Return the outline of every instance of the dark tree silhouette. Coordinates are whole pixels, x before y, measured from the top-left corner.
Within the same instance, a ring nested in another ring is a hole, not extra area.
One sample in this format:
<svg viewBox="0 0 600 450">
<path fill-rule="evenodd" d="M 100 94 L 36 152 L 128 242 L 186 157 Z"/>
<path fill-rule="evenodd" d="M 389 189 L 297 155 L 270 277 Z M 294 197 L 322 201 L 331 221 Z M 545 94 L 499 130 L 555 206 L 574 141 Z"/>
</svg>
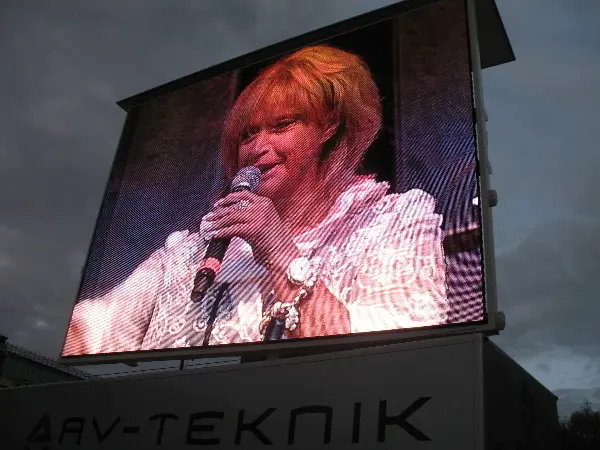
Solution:
<svg viewBox="0 0 600 450">
<path fill-rule="evenodd" d="M 561 418 L 559 425 L 559 441 L 561 450 L 600 450 L 600 411 L 593 410 L 589 401 L 585 400 L 582 406 L 568 417 Z"/>
</svg>

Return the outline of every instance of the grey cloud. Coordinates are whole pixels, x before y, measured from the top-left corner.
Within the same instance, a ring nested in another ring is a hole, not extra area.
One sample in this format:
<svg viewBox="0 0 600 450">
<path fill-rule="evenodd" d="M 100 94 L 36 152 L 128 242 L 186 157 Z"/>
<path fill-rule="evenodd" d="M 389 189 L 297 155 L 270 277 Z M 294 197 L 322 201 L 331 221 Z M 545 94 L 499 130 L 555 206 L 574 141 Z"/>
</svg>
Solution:
<svg viewBox="0 0 600 450">
<path fill-rule="evenodd" d="M 585 400 L 590 401 L 592 408 L 596 410 L 600 408 L 600 401 L 597 401 L 594 396 L 597 391 L 594 389 L 561 389 L 554 392 L 558 397 L 558 404 L 559 416 L 568 416 L 571 412 L 580 408 Z"/>
<path fill-rule="evenodd" d="M 11 341 L 56 357 L 63 337 L 69 310 L 73 303 L 81 261 L 81 255 L 70 253 L 64 249 L 62 244 L 57 244 L 35 235 L 20 235 L 8 244 L 0 247 L 0 254 L 8 255 L 11 265 L 3 268 L 0 283 L 2 298 L 0 325 L 3 334 L 8 335 Z"/>
<path fill-rule="evenodd" d="M 550 372 L 551 369 L 550 368 L 547 364 L 543 363 L 539 363 L 538 365 L 537 363 L 536 369 L 540 371 L 546 372 Z"/>
<path fill-rule="evenodd" d="M 600 206 L 594 193 L 597 178 L 600 173 L 594 135 L 600 124 L 597 106 L 600 101 L 600 92 L 592 87 L 600 76 L 600 63 L 596 55 L 600 44 L 600 34 L 593 22 L 600 12 L 600 4 L 589 0 L 574 4 L 562 1 L 546 1 L 519 2 L 512 0 L 498 2 L 517 56 L 516 62 L 486 71 L 484 77 L 486 104 L 490 118 L 488 129 L 490 144 L 489 152 L 495 172 L 494 183 L 499 192 L 500 200 L 495 216 L 497 240 L 500 247 L 514 244 L 516 231 L 520 238 L 529 233 L 534 223 L 561 214 L 580 214 L 598 217 Z"/>
<path fill-rule="evenodd" d="M 600 271 L 598 237 L 600 233 L 600 203 L 596 194 L 600 170 L 600 155 L 597 151 L 595 132 L 600 126 L 597 106 L 600 102 L 600 92 L 592 87 L 600 77 L 600 61 L 596 56 L 600 43 L 600 34 L 594 23 L 600 12 L 600 4 L 589 0 L 580 2 L 548 1 L 519 2 L 514 0 L 499 0 L 498 4 L 517 55 L 517 61 L 506 66 L 490 69 L 483 74 L 488 114 L 489 152 L 494 170 L 493 183 L 499 194 L 499 203 L 494 212 L 494 229 L 496 237 L 499 305 L 507 314 L 507 329 L 495 339 L 507 352 L 518 359 L 530 358 L 559 346 L 568 348 L 575 355 L 598 357 L 600 337 L 597 327 L 599 288 L 595 281 Z"/>
<path fill-rule="evenodd" d="M 571 219 L 542 222 L 516 249 L 497 258 L 497 276 L 500 281 L 498 292 L 502 308 L 507 312 L 507 329 L 497 340 L 511 346 L 519 355 L 539 351 L 540 346 L 565 345 L 580 353 L 598 357 L 600 349 L 595 343 L 600 342 L 600 331 L 597 325 L 597 318 L 600 314 L 600 286 L 593 281 L 600 271 L 600 260 L 597 256 L 600 251 L 600 244 L 596 238 L 600 233 L 600 221 L 588 221 Z"/>
</svg>

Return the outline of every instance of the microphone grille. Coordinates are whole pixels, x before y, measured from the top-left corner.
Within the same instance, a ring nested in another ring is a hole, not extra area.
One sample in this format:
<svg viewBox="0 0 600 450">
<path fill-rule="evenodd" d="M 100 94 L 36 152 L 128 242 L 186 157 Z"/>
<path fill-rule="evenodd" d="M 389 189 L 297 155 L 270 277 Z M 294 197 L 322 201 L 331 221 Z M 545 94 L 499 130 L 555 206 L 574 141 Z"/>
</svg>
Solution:
<svg viewBox="0 0 600 450">
<path fill-rule="evenodd" d="M 254 166 L 248 166 L 240 169 L 232 181 L 231 186 L 232 191 L 243 189 L 247 189 L 250 191 L 255 191 L 258 187 L 260 183 L 260 178 L 261 174 L 261 170 Z"/>
</svg>

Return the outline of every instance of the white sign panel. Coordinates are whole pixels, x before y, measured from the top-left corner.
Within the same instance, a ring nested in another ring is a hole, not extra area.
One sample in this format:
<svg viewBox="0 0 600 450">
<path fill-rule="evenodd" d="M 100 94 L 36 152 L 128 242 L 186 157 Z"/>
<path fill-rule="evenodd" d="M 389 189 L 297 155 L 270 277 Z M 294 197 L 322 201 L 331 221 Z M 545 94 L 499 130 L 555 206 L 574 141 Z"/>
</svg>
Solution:
<svg viewBox="0 0 600 450">
<path fill-rule="evenodd" d="M 419 343 L 394 345 L 367 350 L 342 352 L 333 356 L 318 356 L 162 374 L 9 389 L 0 392 L 0 441 L 4 449 L 105 449 L 118 450 L 167 448 L 175 450 L 206 446 L 218 449 L 349 449 L 443 449 L 480 450 L 482 440 L 481 343 L 478 338 L 446 338 Z"/>
</svg>

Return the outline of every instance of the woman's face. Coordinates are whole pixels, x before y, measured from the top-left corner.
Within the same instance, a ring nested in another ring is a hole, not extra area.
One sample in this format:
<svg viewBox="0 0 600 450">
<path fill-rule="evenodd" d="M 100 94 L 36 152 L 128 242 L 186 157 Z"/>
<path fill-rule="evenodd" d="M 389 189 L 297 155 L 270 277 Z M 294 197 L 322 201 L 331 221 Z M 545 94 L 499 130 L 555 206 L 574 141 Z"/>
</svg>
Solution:
<svg viewBox="0 0 600 450">
<path fill-rule="evenodd" d="M 274 200 L 287 198 L 294 194 L 297 189 L 309 189 L 313 183 L 317 183 L 317 177 L 319 158 L 323 144 L 326 140 L 322 128 L 317 125 L 301 119 L 299 113 L 294 109 L 280 109 L 277 113 L 264 117 L 258 117 L 249 123 L 242 135 L 239 147 L 239 157 L 240 167 L 253 165 L 261 170 L 261 183 L 256 193 Z"/>
</svg>

